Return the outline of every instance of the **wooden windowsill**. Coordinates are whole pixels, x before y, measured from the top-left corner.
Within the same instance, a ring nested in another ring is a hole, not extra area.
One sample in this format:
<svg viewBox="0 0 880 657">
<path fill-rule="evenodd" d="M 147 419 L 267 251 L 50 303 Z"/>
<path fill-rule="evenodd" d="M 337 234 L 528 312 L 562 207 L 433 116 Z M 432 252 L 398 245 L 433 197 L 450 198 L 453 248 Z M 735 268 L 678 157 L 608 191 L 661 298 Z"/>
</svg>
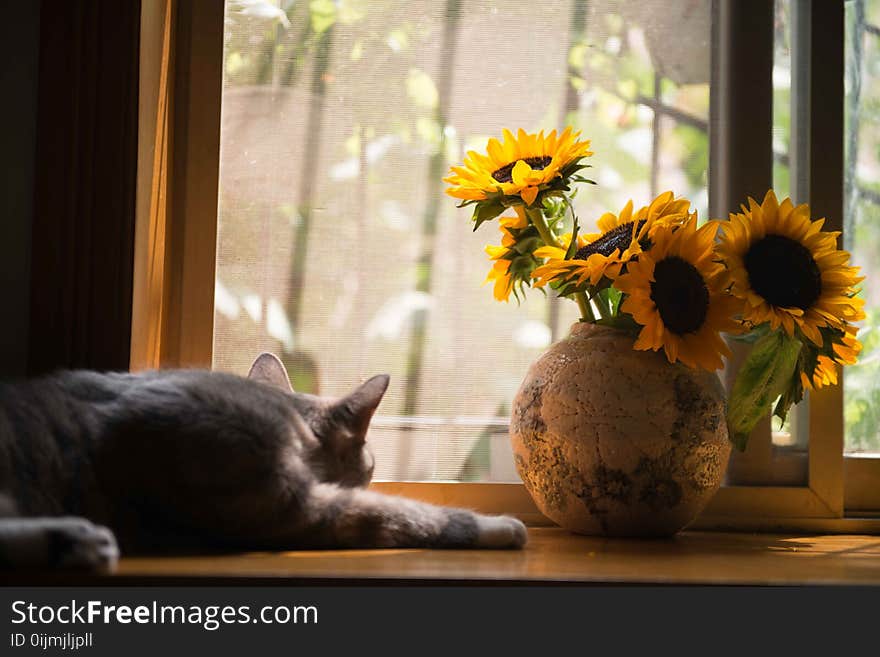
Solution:
<svg viewBox="0 0 880 657">
<path fill-rule="evenodd" d="M 99 585 L 156 584 L 295 584 L 433 583 L 528 583 L 738 585 L 880 585 L 880 537 L 857 535 L 798 535 L 728 533 L 687 531 L 671 539 L 653 540 L 613 539 L 577 536 L 557 528 L 531 527 L 529 545 L 522 551 L 357 550 L 292 552 L 180 557 L 134 557 L 122 559 L 114 575 L 81 577 L 17 573 L 10 584 L 70 583 Z"/>
</svg>

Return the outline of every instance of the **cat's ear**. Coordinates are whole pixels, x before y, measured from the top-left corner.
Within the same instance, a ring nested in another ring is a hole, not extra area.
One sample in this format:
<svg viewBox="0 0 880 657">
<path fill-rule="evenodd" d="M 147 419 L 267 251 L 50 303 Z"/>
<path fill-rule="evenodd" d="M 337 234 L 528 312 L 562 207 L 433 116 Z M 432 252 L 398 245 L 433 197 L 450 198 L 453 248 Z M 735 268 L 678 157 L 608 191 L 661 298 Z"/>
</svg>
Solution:
<svg viewBox="0 0 880 657">
<path fill-rule="evenodd" d="M 294 392 L 290 383 L 288 374 L 285 367 L 279 358 L 273 354 L 264 351 L 256 358 L 251 367 L 247 378 L 253 380 L 271 385 L 285 392 Z"/>
<path fill-rule="evenodd" d="M 365 441 L 368 428 L 373 415 L 389 385 L 390 377 L 385 374 L 372 377 L 347 396 L 339 400 L 333 405 L 332 412 L 337 420 L 346 424 L 353 433 L 357 440 Z"/>
</svg>

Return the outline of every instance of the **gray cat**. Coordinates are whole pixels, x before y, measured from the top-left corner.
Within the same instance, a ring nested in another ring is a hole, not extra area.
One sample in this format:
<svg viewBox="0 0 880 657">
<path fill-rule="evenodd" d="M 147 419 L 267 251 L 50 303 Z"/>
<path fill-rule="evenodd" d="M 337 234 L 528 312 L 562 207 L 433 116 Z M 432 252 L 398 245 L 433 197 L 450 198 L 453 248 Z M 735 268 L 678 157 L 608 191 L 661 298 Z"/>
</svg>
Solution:
<svg viewBox="0 0 880 657">
<path fill-rule="evenodd" d="M 469 548 L 519 548 L 526 543 L 525 525 L 512 517 L 480 515 L 467 510 L 441 507 L 366 490 L 375 464 L 365 441 L 369 423 L 389 383 L 386 374 L 371 378 L 346 397 L 336 400 L 293 392 L 283 364 L 272 354 L 262 354 L 254 363 L 247 378 L 202 370 L 171 370 L 135 374 L 70 371 L 31 381 L 0 385 L 0 537 L 0 563 L 15 567 L 37 566 L 107 568 L 115 563 L 119 551 L 136 553 L 202 549 L 384 548 L 389 547 Z"/>
</svg>

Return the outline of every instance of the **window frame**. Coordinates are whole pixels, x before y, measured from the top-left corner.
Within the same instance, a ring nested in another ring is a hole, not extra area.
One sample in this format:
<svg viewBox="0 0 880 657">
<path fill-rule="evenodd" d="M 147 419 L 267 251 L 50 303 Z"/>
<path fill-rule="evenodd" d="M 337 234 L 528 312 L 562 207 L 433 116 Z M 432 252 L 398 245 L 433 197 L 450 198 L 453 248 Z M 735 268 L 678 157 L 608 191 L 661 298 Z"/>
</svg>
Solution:
<svg viewBox="0 0 880 657">
<path fill-rule="evenodd" d="M 212 361 L 223 54 L 224 0 L 166 0 L 162 3 L 143 3 L 138 206 L 131 369 L 164 367 L 211 367 Z M 707 529 L 762 529 L 880 533 L 880 499 L 880 460 L 843 456 L 843 385 L 813 393 L 807 410 L 811 437 L 807 455 L 784 453 L 771 445 L 769 421 L 758 427 L 745 454 L 732 456 L 732 463 L 751 469 L 802 468 L 807 457 L 807 485 L 723 486 L 692 527 Z M 713 71 L 710 118 L 710 214 L 721 217 L 747 195 L 757 196 L 772 186 L 772 132 L 773 0 L 746 3 L 729 0 L 713 0 Z M 792 153 L 793 197 L 809 201 L 818 214 L 829 217 L 832 230 L 841 229 L 843 202 L 843 93 L 844 3 L 792 0 L 795 30 L 793 61 L 802 62 L 805 74 L 793 82 L 808 99 L 807 110 L 792 112 L 798 150 Z M 482 483 L 375 482 L 374 489 L 431 501 L 520 516 L 533 524 L 547 524 L 522 484 Z M 836 94 L 842 99 L 839 105 L 813 102 Z M 759 129 L 754 123 L 756 110 L 765 119 Z M 840 170 L 839 178 L 819 175 L 829 170 Z M 823 44 L 817 51 L 810 50 L 810 41 Z"/>
<path fill-rule="evenodd" d="M 139 111 L 139 148 L 131 366 L 133 370 L 176 367 L 211 367 L 212 360 L 218 199 L 224 0 L 165 0 L 161 3 L 142 3 L 141 80 Z"/>
</svg>

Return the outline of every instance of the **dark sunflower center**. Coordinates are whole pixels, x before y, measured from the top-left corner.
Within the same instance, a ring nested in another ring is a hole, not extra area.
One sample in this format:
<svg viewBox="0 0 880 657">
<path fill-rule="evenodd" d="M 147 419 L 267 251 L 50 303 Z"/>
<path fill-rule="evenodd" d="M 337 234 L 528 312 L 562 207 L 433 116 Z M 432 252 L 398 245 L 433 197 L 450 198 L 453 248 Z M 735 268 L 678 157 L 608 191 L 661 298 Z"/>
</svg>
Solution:
<svg viewBox="0 0 880 657">
<path fill-rule="evenodd" d="M 780 307 L 795 307 L 806 310 L 818 299 L 822 290 L 820 269 L 808 249 L 797 241 L 781 235 L 770 234 L 752 244 L 743 259 L 751 287 L 770 304 Z"/>
<path fill-rule="evenodd" d="M 508 183 L 512 182 L 512 171 L 519 159 L 502 167 L 493 172 L 492 176 L 498 183 Z M 521 159 L 534 170 L 541 170 L 547 167 L 552 161 L 552 157 L 549 156 L 533 157 Z"/>
<path fill-rule="evenodd" d="M 633 222 L 627 222 L 605 233 L 600 237 L 594 241 L 580 248 L 576 253 L 574 257 L 577 259 L 586 259 L 591 255 L 598 253 L 607 257 L 617 249 L 623 251 L 629 247 L 631 242 L 633 231 Z M 646 221 L 642 220 L 638 222 L 637 233 L 644 225 Z M 647 248 L 647 244 L 642 244 L 643 248 Z"/>
<path fill-rule="evenodd" d="M 677 256 L 670 256 L 656 263 L 654 273 L 655 280 L 651 283 L 651 298 L 656 305 L 663 323 L 668 330 L 679 335 L 696 332 L 701 328 L 707 316 L 709 305 L 709 293 L 703 278 L 699 272 L 692 264 Z"/>
</svg>

